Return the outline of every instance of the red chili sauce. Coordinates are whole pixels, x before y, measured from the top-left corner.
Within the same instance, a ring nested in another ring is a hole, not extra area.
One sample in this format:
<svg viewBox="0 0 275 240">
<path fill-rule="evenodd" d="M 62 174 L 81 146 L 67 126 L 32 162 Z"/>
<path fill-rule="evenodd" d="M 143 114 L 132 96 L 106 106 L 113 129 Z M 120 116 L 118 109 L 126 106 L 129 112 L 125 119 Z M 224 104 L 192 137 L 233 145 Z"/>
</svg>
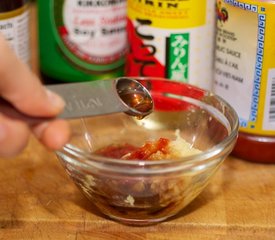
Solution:
<svg viewBox="0 0 275 240">
<path fill-rule="evenodd" d="M 149 141 L 145 143 L 142 147 L 137 147 L 126 143 L 121 145 L 111 145 L 103 148 L 96 151 L 96 154 L 106 157 L 119 159 L 134 160 L 153 160 L 149 158 L 154 154 L 160 151 L 164 154 L 168 154 L 168 145 L 170 141 L 170 140 L 165 138 L 161 138 L 158 140 L 153 142 Z"/>
</svg>

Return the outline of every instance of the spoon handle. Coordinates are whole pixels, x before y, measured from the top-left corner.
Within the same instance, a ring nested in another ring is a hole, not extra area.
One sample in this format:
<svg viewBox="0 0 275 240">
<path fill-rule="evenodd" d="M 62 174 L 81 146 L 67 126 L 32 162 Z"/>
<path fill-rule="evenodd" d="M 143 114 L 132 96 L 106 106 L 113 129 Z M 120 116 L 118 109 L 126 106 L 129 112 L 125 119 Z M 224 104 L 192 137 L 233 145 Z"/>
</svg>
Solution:
<svg viewBox="0 0 275 240">
<path fill-rule="evenodd" d="M 94 81 L 75 83 L 70 83 L 51 85 L 47 85 L 47 88 L 61 96 L 65 101 L 66 105 L 64 111 L 57 117 L 68 119 L 100 115 L 113 113 L 118 112 L 125 112 L 129 109 L 122 102 L 117 92 L 116 87 L 116 80 L 111 79 L 109 80 L 104 80 Z"/>
<path fill-rule="evenodd" d="M 151 96 L 147 90 L 142 84 L 135 80 L 130 78 L 120 78 L 115 79 L 85 82 L 50 85 L 45 86 L 52 91 L 60 95 L 65 101 L 65 107 L 63 112 L 57 118 L 69 119 L 94 116 L 114 113 L 123 112 L 133 116 L 143 117 L 151 113 L 153 106 L 153 102 Z M 32 125 L 46 120 L 50 120 L 52 118 L 40 118 L 27 115 L 19 111 L 7 101 L 0 97 L 0 112 L 12 118 L 22 120 Z M 137 94 L 142 94 L 141 98 L 137 99 Z M 147 108 L 142 107 L 146 103 Z M 128 94 L 130 97 L 125 98 Z"/>
</svg>

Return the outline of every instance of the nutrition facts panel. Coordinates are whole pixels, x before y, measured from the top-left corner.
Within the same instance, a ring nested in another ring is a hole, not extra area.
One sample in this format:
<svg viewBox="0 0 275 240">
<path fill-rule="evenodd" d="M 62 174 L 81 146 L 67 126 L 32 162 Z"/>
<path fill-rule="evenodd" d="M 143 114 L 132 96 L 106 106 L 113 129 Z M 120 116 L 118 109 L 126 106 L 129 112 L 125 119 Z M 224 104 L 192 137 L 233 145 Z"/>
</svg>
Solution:
<svg viewBox="0 0 275 240">
<path fill-rule="evenodd" d="M 18 57 L 28 64 L 30 56 L 29 51 L 29 11 L 25 11 L 21 14 L 13 17 L 0 20 L 0 30 L 16 53 Z"/>
</svg>

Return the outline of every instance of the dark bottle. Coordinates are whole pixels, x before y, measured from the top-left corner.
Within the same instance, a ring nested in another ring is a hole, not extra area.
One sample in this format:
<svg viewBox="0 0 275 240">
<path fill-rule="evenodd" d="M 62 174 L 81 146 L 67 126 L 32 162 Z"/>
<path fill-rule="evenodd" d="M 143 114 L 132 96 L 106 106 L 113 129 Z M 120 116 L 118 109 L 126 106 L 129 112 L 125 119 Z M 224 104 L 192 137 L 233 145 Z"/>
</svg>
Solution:
<svg viewBox="0 0 275 240">
<path fill-rule="evenodd" d="M 4 36 L 11 46 L 19 58 L 25 62 L 25 63 L 29 64 L 30 59 L 29 36 L 29 15 L 28 0 L 0 0 L 0 31 Z"/>
</svg>

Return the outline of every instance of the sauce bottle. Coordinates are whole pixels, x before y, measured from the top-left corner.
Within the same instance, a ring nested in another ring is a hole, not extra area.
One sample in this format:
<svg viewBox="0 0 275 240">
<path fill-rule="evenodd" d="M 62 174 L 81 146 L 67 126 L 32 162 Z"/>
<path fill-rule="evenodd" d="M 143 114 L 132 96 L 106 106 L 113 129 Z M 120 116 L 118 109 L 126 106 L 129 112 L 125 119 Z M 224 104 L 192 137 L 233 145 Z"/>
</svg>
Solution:
<svg viewBox="0 0 275 240">
<path fill-rule="evenodd" d="M 129 54 L 127 54 L 126 71 L 126 76 L 147 76 L 160 77 L 190 83 L 209 90 L 212 88 L 213 74 L 215 15 L 215 0 L 190 0 L 186 1 L 178 0 L 128 0 L 127 5 L 127 15 L 128 23 L 127 27 L 130 49 Z"/>
<path fill-rule="evenodd" d="M 45 83 L 70 82 L 86 81 L 118 77 L 124 74 L 124 56 L 127 50 L 126 23 L 126 0 L 115 0 L 111 1 L 107 0 L 51 0 L 53 1 L 38 0 L 39 38 L 39 48 L 40 70 Z"/>
<path fill-rule="evenodd" d="M 28 0 L 2 0 L 0 3 L 0 31 L 8 42 L 19 58 L 27 64 L 31 63 L 30 62 L 30 58 L 29 37 L 29 17 Z"/>
<path fill-rule="evenodd" d="M 233 155 L 243 159 L 255 162 L 275 163 L 275 43 L 275 36 L 274 32 L 275 20 L 275 1 L 242 0 L 238 1 L 222 0 L 217 0 L 217 23 L 216 46 L 215 73 L 214 92 L 222 97 L 230 103 L 236 110 L 239 116 L 240 122 L 240 128 L 239 137 Z"/>
</svg>

